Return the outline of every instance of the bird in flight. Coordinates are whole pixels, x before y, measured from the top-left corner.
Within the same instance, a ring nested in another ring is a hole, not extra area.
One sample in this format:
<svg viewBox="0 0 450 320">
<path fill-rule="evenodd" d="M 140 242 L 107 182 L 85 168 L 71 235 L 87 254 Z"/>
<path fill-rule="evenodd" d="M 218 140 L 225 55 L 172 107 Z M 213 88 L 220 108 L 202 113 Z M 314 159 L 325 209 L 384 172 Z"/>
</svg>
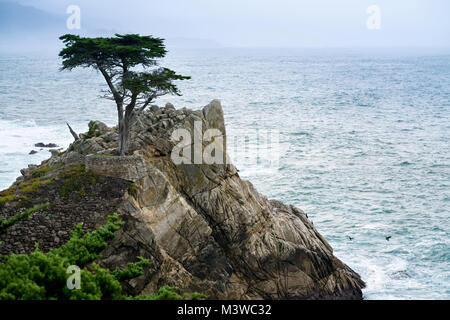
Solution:
<svg viewBox="0 0 450 320">
<path fill-rule="evenodd" d="M 391 236 L 386 236 L 385 238 L 388 242 L 390 240 Z"/>
</svg>

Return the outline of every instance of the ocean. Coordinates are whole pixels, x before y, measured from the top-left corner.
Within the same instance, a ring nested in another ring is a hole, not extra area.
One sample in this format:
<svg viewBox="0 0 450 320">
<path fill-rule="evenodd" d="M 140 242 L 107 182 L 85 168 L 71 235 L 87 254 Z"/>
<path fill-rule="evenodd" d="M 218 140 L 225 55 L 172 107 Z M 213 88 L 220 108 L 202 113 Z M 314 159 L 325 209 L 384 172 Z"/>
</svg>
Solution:
<svg viewBox="0 0 450 320">
<path fill-rule="evenodd" d="M 154 103 L 162 105 L 169 101 L 177 107 L 200 108 L 216 98 L 222 101 L 229 138 L 231 156 L 242 177 L 252 182 L 259 191 L 265 195 L 299 207 L 308 213 L 318 230 L 332 245 L 335 255 L 360 274 L 368 286 L 363 290 L 365 299 L 450 299 L 450 95 L 450 55 L 443 53 L 389 50 L 299 49 L 213 49 L 209 50 L 171 50 L 163 64 L 193 79 L 179 83 L 183 97 L 162 97 Z M 101 74 L 86 69 L 59 72 L 60 62 L 56 52 L 52 55 L 10 54 L 0 53 L 0 189 L 7 188 L 29 163 L 39 163 L 50 156 L 49 152 L 33 146 L 39 142 L 53 142 L 66 149 L 72 138 L 66 126 L 67 120 L 76 132 L 86 132 L 88 120 L 97 119 L 114 126 L 117 118 L 115 107 L 111 101 L 98 98 L 105 87 Z M 253 138 L 256 132 L 276 134 L 276 149 L 270 149 L 264 141 Z M 250 146 L 261 146 L 258 151 L 251 147 L 246 149 L 238 138 L 244 135 Z M 259 156 L 258 162 L 250 160 L 256 151 Z M 29 155 L 34 148 L 39 153 Z M 268 161 L 275 155 L 278 161 Z"/>
</svg>

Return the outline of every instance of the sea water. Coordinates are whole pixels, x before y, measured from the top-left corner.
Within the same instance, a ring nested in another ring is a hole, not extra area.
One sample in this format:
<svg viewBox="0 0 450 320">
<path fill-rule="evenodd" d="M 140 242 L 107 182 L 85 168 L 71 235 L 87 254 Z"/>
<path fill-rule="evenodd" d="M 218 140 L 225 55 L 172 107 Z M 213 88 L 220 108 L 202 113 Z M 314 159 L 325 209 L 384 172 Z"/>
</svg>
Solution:
<svg viewBox="0 0 450 320">
<path fill-rule="evenodd" d="M 360 274 L 367 284 L 364 295 L 368 299 L 450 299 L 450 293 L 450 55 L 443 53 L 382 50 L 375 52 L 358 50 L 220 49 L 170 52 L 163 64 L 193 78 L 179 84 L 183 97 L 163 97 L 155 103 L 162 105 L 169 101 L 177 107 L 200 108 L 216 97 L 222 101 L 229 136 L 239 136 L 248 132 L 271 132 L 277 135 L 276 162 L 248 161 L 253 149 L 242 149 L 239 144 L 232 144 L 232 159 L 244 179 L 250 180 L 262 194 L 305 209 L 319 231 L 332 245 L 335 255 Z M 33 146 L 36 142 L 55 143 L 64 148 L 72 141 L 66 121 L 78 132 L 87 131 L 88 120 L 97 119 L 114 126 L 117 118 L 115 107 L 111 101 L 98 98 L 106 87 L 100 73 L 86 69 L 59 72 L 60 62 L 56 53 L 52 56 L 0 53 L 0 189 L 7 188 L 29 163 L 39 163 L 50 156 L 49 152 Z M 275 151 L 263 145 L 259 153 L 273 156 Z M 260 143 L 249 137 L 250 146 Z M 33 155 L 27 154 L 33 149 L 39 152 Z"/>
</svg>

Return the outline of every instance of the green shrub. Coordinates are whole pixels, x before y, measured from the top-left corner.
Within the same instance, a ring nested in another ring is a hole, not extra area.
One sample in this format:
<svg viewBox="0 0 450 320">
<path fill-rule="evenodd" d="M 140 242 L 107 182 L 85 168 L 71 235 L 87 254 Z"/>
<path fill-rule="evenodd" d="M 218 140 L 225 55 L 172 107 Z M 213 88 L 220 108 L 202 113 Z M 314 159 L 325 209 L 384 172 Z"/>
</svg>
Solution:
<svg viewBox="0 0 450 320">
<path fill-rule="evenodd" d="M 0 299 L 79 299 L 120 299 L 122 289 L 120 283 L 109 270 L 100 268 L 97 264 L 91 264 L 89 268 L 85 266 L 100 256 L 100 252 L 107 246 L 106 240 L 111 239 L 114 231 L 118 230 L 122 224 L 116 215 L 110 217 L 108 223 L 97 230 L 84 235 L 80 225 L 75 229 L 70 240 L 64 245 L 45 254 L 38 249 L 29 254 L 12 254 L 3 258 L 4 261 L 0 263 Z M 66 287 L 67 276 L 66 270 L 69 265 L 78 265 L 81 269 L 81 288 L 72 290 Z"/>
<path fill-rule="evenodd" d="M 128 193 L 131 195 L 136 198 L 138 193 L 138 189 L 135 184 L 131 182 L 127 182 L 128 186 L 129 184 Z"/>
<path fill-rule="evenodd" d="M 178 289 L 178 288 L 175 287 L 165 286 L 158 290 L 158 292 L 153 294 L 134 297 L 125 297 L 125 299 L 130 300 L 182 300 L 183 298 L 177 293 Z"/>
<path fill-rule="evenodd" d="M 138 257 L 139 261 L 135 263 L 129 263 L 124 269 L 120 269 L 118 268 L 114 271 L 113 272 L 114 277 L 120 281 L 126 280 L 134 278 L 143 274 L 143 268 L 146 267 L 150 266 L 151 264 L 148 260 L 142 257 Z"/>
<path fill-rule="evenodd" d="M 157 293 L 154 293 L 149 295 L 145 295 L 133 297 L 126 297 L 126 299 L 131 300 L 181 300 L 185 299 L 196 300 L 206 299 L 208 297 L 201 293 L 195 292 L 191 294 L 186 294 L 180 295 L 178 287 L 163 286 L 165 287 L 160 288 Z"/>
<path fill-rule="evenodd" d="M 100 252 L 107 247 L 107 240 L 110 240 L 114 238 L 114 232 L 120 229 L 124 222 L 118 221 L 118 215 L 113 215 L 108 218 L 108 222 L 107 224 L 92 232 L 84 234 L 82 228 L 83 224 L 81 223 L 77 225 L 72 233 L 69 241 L 64 245 L 59 248 L 52 250 L 52 252 L 62 257 L 66 258 L 71 265 L 78 265 L 79 267 L 83 267 L 94 260 L 101 257 Z"/>
<path fill-rule="evenodd" d="M 117 269 L 112 272 L 99 266 L 91 261 L 101 257 L 101 252 L 107 245 L 107 240 L 113 239 L 114 233 L 123 225 L 116 214 L 109 217 L 106 225 L 92 232 L 84 234 L 80 223 L 71 234 L 70 240 L 64 245 L 45 254 L 36 246 L 36 250 L 29 254 L 13 254 L 1 257 L 0 262 L 0 300 L 67 300 L 131 299 L 144 300 L 181 299 L 176 288 L 164 287 L 154 294 L 145 296 L 132 297 L 123 295 L 120 281 L 142 275 L 142 269 L 150 265 L 148 260 L 140 257 L 138 262 L 128 264 L 124 269 Z M 77 265 L 80 269 L 81 284 L 80 289 L 70 289 L 66 286 L 68 277 L 67 268 L 71 265 Z"/>
<path fill-rule="evenodd" d="M 85 135 L 84 133 L 83 139 L 89 139 L 93 137 L 99 137 L 101 134 L 101 132 L 95 129 L 96 122 L 94 121 L 90 121 L 88 124 L 88 131 Z"/>
<path fill-rule="evenodd" d="M 192 292 L 191 299 L 194 300 L 198 300 L 207 299 L 207 296 L 206 295 L 202 293 L 194 292 L 193 294 Z"/>
</svg>

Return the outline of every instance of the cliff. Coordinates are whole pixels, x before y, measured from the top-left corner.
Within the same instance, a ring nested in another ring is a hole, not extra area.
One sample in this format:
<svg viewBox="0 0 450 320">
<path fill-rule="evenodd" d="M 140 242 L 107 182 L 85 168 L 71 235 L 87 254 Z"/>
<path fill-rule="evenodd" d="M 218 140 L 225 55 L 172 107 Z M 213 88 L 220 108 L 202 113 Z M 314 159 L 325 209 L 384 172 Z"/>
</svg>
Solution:
<svg viewBox="0 0 450 320">
<path fill-rule="evenodd" d="M 36 241 L 44 251 L 59 246 L 68 240 L 70 230 L 79 222 L 84 222 L 84 230 L 92 230 L 103 224 L 110 213 L 118 212 L 125 223 L 105 250 L 99 264 L 108 268 L 122 267 L 141 256 L 153 262 L 143 275 L 122 284 L 130 294 L 143 294 L 154 292 L 163 285 L 177 286 L 185 292 L 204 292 L 209 298 L 224 299 L 361 299 L 364 283 L 356 273 L 334 256 L 332 248 L 318 232 L 302 210 L 265 197 L 258 192 L 250 182 L 242 180 L 233 164 L 175 164 L 171 158 L 171 151 L 178 142 L 170 139 L 174 130 L 183 129 L 194 136 L 194 130 L 219 129 L 212 140 L 223 142 L 224 160 L 226 148 L 226 137 L 223 113 L 220 102 L 215 100 L 201 110 L 176 109 L 169 105 L 164 108 L 153 107 L 136 115 L 132 130 L 131 155 L 123 157 L 113 154 L 117 144 L 117 128 L 109 128 L 100 122 L 91 122 L 89 131 L 62 153 L 55 153 L 40 165 L 22 170 L 22 176 L 8 189 L 0 192 L 0 217 L 5 219 L 37 204 L 47 203 L 46 210 L 36 210 L 28 219 L 20 220 L 0 236 L 0 254 L 23 253 L 32 251 Z M 201 129 L 195 126 L 195 122 L 203 124 Z"/>
</svg>

